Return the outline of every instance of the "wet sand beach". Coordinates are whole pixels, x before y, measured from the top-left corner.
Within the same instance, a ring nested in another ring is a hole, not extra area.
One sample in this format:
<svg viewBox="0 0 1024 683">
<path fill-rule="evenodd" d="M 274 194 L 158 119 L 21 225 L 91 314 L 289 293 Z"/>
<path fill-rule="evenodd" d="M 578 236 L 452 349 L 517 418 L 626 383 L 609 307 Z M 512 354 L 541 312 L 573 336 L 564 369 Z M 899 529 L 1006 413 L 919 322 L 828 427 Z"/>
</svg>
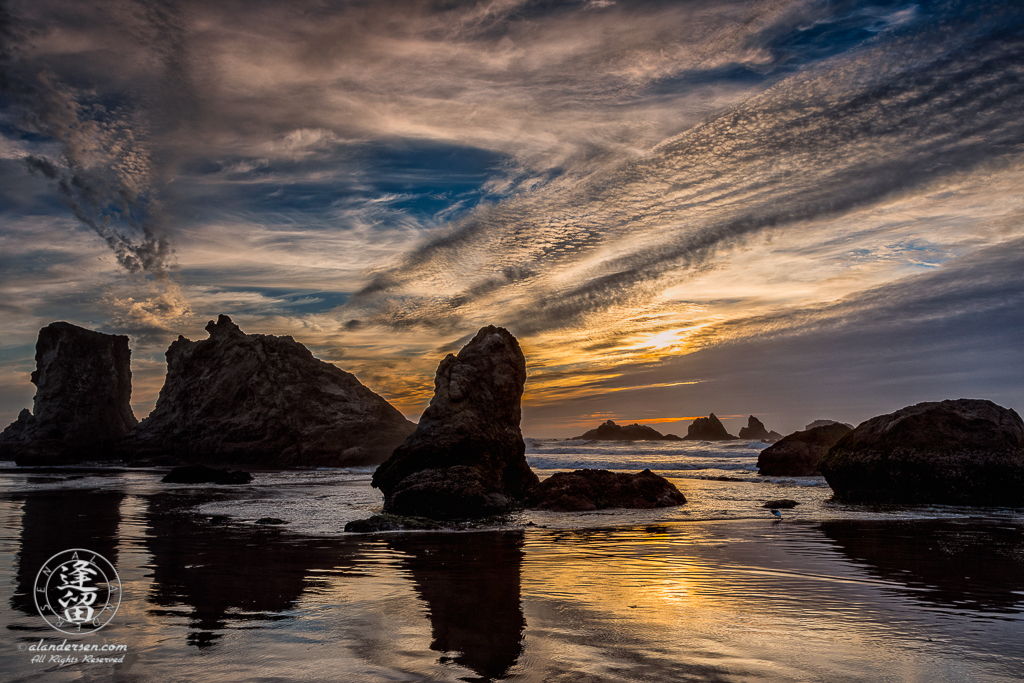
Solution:
<svg viewBox="0 0 1024 683">
<path fill-rule="evenodd" d="M 1020 648 L 1024 631 L 1024 525 L 1013 511 L 926 518 L 891 514 L 848 519 L 793 515 L 778 523 L 767 515 L 728 520 L 688 520 L 650 514 L 640 523 L 623 523 L 622 517 L 595 515 L 557 527 L 526 515 L 487 531 L 402 533 L 373 536 L 297 534 L 286 525 L 262 525 L 199 512 L 203 501 L 179 488 L 161 487 L 152 472 L 120 472 L 101 478 L 102 486 L 79 486 L 40 474 L 3 475 L 9 485 L 0 498 L 3 637 L 2 680 L 227 681 L 261 680 L 400 681 L 1014 681 L 1024 677 Z M 114 562 L 123 586 L 122 606 L 109 626 L 90 636 L 67 636 L 68 642 L 126 644 L 129 650 L 121 663 L 32 663 L 29 647 L 37 642 L 59 643 L 66 637 L 45 625 L 30 598 L 35 575 L 48 556 L 67 547 L 88 547 Z M 758 486 L 750 483 L 690 483 L 695 498 Z M 251 494 L 220 488 L 204 495 L 219 500 Z"/>
</svg>

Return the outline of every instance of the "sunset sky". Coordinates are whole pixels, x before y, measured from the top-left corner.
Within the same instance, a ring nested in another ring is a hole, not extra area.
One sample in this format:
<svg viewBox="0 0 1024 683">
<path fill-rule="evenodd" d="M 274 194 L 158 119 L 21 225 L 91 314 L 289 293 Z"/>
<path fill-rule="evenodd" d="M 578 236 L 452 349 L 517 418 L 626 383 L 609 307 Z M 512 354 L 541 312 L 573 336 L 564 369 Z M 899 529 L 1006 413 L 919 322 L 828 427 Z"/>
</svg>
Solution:
<svg viewBox="0 0 1024 683">
<path fill-rule="evenodd" d="M 163 382 L 165 349 L 179 335 L 203 340 L 206 321 L 227 313 L 245 332 L 289 335 L 349 372 L 415 420 L 430 399 L 436 365 L 486 324 L 505 326 L 520 339 L 528 364 L 523 430 L 527 436 L 572 436 L 612 418 L 683 435 L 691 418 L 715 412 L 735 434 L 751 413 L 784 434 L 822 417 L 854 423 L 920 401 L 973 397 L 1024 410 L 1024 8 L 1017 2 L 684 2 L 495 0 L 484 2 L 155 2 L 123 0 L 0 1 L 0 425 L 31 405 L 34 346 L 39 328 L 57 320 L 131 337 L 135 413 L 147 415 Z"/>
</svg>

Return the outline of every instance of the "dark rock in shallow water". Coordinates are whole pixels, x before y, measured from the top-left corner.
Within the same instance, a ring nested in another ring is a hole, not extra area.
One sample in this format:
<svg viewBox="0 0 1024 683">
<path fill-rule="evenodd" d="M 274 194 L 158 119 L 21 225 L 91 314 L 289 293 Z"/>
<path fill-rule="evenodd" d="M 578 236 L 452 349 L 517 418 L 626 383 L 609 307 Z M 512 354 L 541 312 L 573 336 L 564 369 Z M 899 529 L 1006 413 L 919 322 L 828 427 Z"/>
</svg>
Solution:
<svg viewBox="0 0 1024 683">
<path fill-rule="evenodd" d="M 832 446 L 852 430 L 841 423 L 833 423 L 788 435 L 760 452 L 757 463 L 760 475 L 777 476 L 812 476 L 820 473 L 819 466 L 820 461 Z"/>
<path fill-rule="evenodd" d="M 367 519 L 353 521 L 346 524 L 343 531 L 353 533 L 372 533 L 388 531 L 421 530 L 440 530 L 446 527 L 442 524 L 435 520 L 422 517 L 416 517 L 387 514 L 373 516 Z"/>
<path fill-rule="evenodd" d="M 782 435 L 774 431 L 769 432 L 761 421 L 752 415 L 748 419 L 748 423 L 747 427 L 741 428 L 739 432 L 739 439 L 759 440 L 772 443 L 781 439 Z"/>
<path fill-rule="evenodd" d="M 588 431 L 583 435 L 571 438 L 578 440 L 681 440 L 678 436 L 671 434 L 663 435 L 650 427 L 638 424 L 623 426 L 618 425 L 609 419 L 597 428 Z"/>
<path fill-rule="evenodd" d="M 723 440 L 735 440 L 739 438 L 729 434 L 718 418 L 712 413 L 706 418 L 697 418 L 688 428 L 688 434 L 682 439 L 687 440 L 706 440 L 710 441 Z"/>
<path fill-rule="evenodd" d="M 95 459 L 106 460 L 115 458 L 114 445 L 139 423 L 130 408 L 131 385 L 129 337 L 92 331 L 64 322 L 55 322 L 40 330 L 36 348 L 36 368 L 30 379 L 37 387 L 32 413 L 26 409 L 0 436 L 0 460 L 13 460 L 20 465 L 50 465 L 74 463 Z"/>
<path fill-rule="evenodd" d="M 444 519 L 479 517 L 503 513 L 515 502 L 523 500 L 528 489 L 539 481 L 525 460 L 525 446 L 520 429 L 521 415 L 520 404 L 526 377 L 525 359 L 515 338 L 505 328 L 484 327 L 457 355 L 450 354 L 440 362 L 435 379 L 435 394 L 415 430 L 374 473 L 372 484 L 385 494 L 384 512 Z"/>
<path fill-rule="evenodd" d="M 198 484 L 202 483 L 223 484 L 244 484 L 252 481 L 252 475 L 247 472 L 212 468 L 201 465 L 191 465 L 172 469 L 161 481 L 165 483 Z"/>
<path fill-rule="evenodd" d="M 852 502 L 858 501 L 1013 506 L 1024 506 L 1024 422 L 1017 413 L 986 400 L 959 399 L 918 404 L 865 421 L 835 444 L 821 462 L 821 470 L 838 500 Z"/>
<path fill-rule="evenodd" d="M 556 473 L 532 489 L 529 498 L 529 507 L 554 511 L 583 511 L 612 508 L 650 509 L 650 508 L 676 506 L 686 503 L 685 496 L 666 479 L 647 470 L 637 474 L 617 473 L 606 470 L 585 469 L 567 473 Z"/>
<path fill-rule="evenodd" d="M 791 499 L 777 499 L 775 500 L 767 501 L 761 506 L 765 508 L 776 509 L 789 509 L 794 508 L 800 504 L 796 501 Z"/>
<path fill-rule="evenodd" d="M 382 462 L 415 427 L 400 412 L 345 371 L 313 357 L 307 348 L 288 337 L 244 333 L 225 315 L 208 324 L 209 339 L 195 342 L 179 337 L 166 352 L 168 372 L 155 409 L 124 442 L 124 451 L 136 459 L 168 454 L 192 462 L 257 465 L 274 467 L 367 465 Z"/>
<path fill-rule="evenodd" d="M 288 524 L 288 522 L 284 520 L 279 518 L 269 517 L 264 517 L 256 520 L 255 524 L 260 525 L 279 525 Z"/>
</svg>

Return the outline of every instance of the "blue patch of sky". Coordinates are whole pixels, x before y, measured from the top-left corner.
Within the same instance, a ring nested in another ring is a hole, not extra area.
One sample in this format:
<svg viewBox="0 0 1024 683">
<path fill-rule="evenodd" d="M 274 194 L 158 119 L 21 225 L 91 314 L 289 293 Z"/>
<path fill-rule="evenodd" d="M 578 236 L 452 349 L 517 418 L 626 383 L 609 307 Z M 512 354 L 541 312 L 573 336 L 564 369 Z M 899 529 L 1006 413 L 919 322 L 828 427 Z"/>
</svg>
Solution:
<svg viewBox="0 0 1024 683">
<path fill-rule="evenodd" d="M 256 293 L 275 303 L 274 307 L 284 308 L 293 313 L 302 314 L 317 313 L 333 309 L 346 303 L 350 296 L 350 292 L 327 291 L 308 289 L 295 289 L 260 287 L 229 287 L 220 287 L 219 292 L 236 293 Z M 266 312 L 266 304 L 249 306 L 241 305 L 231 309 L 238 312 L 244 312 L 248 310 Z"/>
<path fill-rule="evenodd" d="M 370 176 L 369 181 L 376 193 L 396 195 L 400 198 L 389 202 L 392 207 L 426 218 L 432 217 L 459 202 L 462 211 L 469 210 L 485 197 L 484 184 L 494 176 L 506 160 L 505 155 L 478 148 L 422 141 L 403 141 L 368 144 L 362 160 Z"/>
<path fill-rule="evenodd" d="M 800 23 L 788 23 L 774 25 L 749 38 L 750 45 L 767 50 L 773 57 L 767 64 L 726 64 L 714 68 L 683 71 L 654 82 L 645 93 L 654 96 L 676 93 L 694 87 L 722 84 L 743 87 L 766 86 L 810 63 L 839 55 L 873 38 L 882 30 L 891 26 L 909 10 L 915 10 L 918 5 L 902 0 L 880 0 L 873 2 L 844 0 L 825 3 L 817 8 L 813 18 Z"/>
<path fill-rule="evenodd" d="M 881 0 L 874 2 L 863 2 L 859 0 L 844 0 L 825 4 L 826 10 L 817 16 L 815 20 L 790 27 L 788 31 L 773 36 L 765 47 L 771 50 L 779 63 L 794 62 L 803 63 L 828 58 L 846 51 L 877 35 L 881 31 L 892 26 L 903 13 L 917 7 L 916 3 L 909 3 L 904 0 Z"/>
<path fill-rule="evenodd" d="M 401 214 L 424 224 L 432 224 L 438 215 L 450 219 L 473 208 L 486 197 L 485 184 L 501 171 L 507 159 L 505 155 L 477 148 L 419 140 L 397 139 L 345 145 L 304 158 L 272 160 L 240 157 L 196 160 L 183 167 L 177 190 L 190 198 L 191 209 L 199 213 L 257 213 L 266 216 L 302 215 L 304 224 L 314 226 L 316 215 L 324 216 L 331 227 L 345 227 L 328 220 L 338 207 L 358 207 L 372 204 L 385 205 L 396 225 Z M 388 218 L 384 216 L 380 228 L 387 228 Z"/>
</svg>

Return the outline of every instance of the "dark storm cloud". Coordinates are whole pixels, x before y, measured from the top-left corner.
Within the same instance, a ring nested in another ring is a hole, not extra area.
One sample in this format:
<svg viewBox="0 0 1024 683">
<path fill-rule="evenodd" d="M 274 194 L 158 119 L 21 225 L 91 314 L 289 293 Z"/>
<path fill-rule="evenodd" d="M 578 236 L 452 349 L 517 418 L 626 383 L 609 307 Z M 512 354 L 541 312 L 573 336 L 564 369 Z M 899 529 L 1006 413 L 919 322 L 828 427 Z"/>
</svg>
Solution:
<svg viewBox="0 0 1024 683">
<path fill-rule="evenodd" d="M 22 26 L 12 10 L 5 6 L 0 12 L 0 21 L 6 46 L 0 62 L 3 73 L 0 84 L 23 134 L 44 136 L 60 143 L 60 158 L 56 160 L 32 155 L 25 156 L 25 167 L 54 183 L 60 195 L 76 218 L 99 235 L 114 252 L 119 263 L 128 271 L 164 274 L 170 253 L 162 220 L 162 212 L 152 181 L 153 168 L 150 151 L 139 135 L 140 122 L 129 109 L 105 107 L 94 92 L 72 87 L 44 63 L 35 61 L 22 43 L 33 40 L 36 32 L 30 24 Z"/>
</svg>

